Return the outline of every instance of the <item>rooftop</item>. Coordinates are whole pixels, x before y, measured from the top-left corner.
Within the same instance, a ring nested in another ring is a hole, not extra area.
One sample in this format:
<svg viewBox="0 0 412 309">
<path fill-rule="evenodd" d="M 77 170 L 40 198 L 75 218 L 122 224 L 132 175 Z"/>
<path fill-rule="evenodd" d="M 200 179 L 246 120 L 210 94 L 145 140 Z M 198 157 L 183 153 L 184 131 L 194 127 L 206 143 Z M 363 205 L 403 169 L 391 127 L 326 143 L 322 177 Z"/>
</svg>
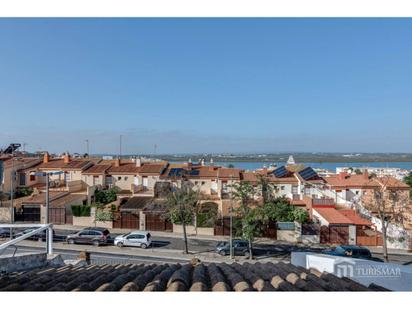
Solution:
<svg viewBox="0 0 412 309">
<path fill-rule="evenodd" d="M 100 265 L 51 267 L 13 273 L 0 277 L 0 291 L 375 291 L 379 291 L 384 289 L 376 285 L 364 286 L 347 278 L 339 278 L 331 274 L 312 271 L 286 263 L 261 263 L 205 264 L 195 262 L 192 264 L 165 264 L 161 265 L 153 264 Z"/>
</svg>

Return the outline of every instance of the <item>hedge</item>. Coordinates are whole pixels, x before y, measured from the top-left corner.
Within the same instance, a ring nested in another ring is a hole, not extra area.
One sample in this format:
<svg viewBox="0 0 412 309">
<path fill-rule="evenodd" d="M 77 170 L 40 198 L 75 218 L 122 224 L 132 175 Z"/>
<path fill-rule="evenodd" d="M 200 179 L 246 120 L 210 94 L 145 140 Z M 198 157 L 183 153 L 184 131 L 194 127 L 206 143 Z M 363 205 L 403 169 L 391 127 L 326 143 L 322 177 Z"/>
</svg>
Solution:
<svg viewBox="0 0 412 309">
<path fill-rule="evenodd" d="M 90 216 L 90 206 L 86 205 L 72 205 L 71 207 L 73 216 L 80 217 L 86 217 Z"/>
</svg>

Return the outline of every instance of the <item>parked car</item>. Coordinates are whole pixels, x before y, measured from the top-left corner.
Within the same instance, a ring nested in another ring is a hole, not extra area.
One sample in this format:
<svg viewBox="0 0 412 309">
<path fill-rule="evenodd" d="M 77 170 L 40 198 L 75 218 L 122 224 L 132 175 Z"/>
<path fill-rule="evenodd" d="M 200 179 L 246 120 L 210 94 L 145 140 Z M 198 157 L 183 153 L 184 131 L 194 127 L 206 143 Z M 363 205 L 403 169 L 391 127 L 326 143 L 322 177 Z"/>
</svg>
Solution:
<svg viewBox="0 0 412 309">
<path fill-rule="evenodd" d="M 114 239 L 114 245 L 119 246 L 117 247 L 130 246 L 134 246 L 139 247 L 144 249 L 148 248 L 151 244 L 152 243 L 151 239 L 151 235 L 149 232 L 145 231 L 134 231 L 132 232 L 118 236 Z"/>
<path fill-rule="evenodd" d="M 384 261 L 378 258 L 372 257 L 370 250 L 364 247 L 358 246 L 341 245 L 332 250 L 326 250 L 321 253 L 334 256 L 337 256 L 362 259 L 368 260 L 382 262 Z"/>
<path fill-rule="evenodd" d="M 9 238 L 10 236 L 10 228 L 0 228 L 0 238 Z M 15 234 L 14 231 L 13 234 Z"/>
<path fill-rule="evenodd" d="M 95 246 L 97 246 L 108 243 L 110 239 L 110 234 L 109 230 L 105 228 L 93 227 L 88 227 L 74 234 L 71 234 L 67 236 L 66 241 L 68 244 L 91 244 Z"/>
<path fill-rule="evenodd" d="M 43 231 L 28 238 L 29 239 L 33 240 L 37 240 L 46 241 L 47 230 L 43 230 Z M 38 228 L 32 227 L 32 228 L 28 228 L 15 234 L 15 237 L 18 237 L 31 232 Z M 55 232 L 53 229 L 53 240 L 55 237 Z"/>
<path fill-rule="evenodd" d="M 233 241 L 232 239 L 233 249 L 233 253 L 234 255 L 238 255 L 249 256 L 249 245 L 248 241 L 243 240 L 239 239 L 234 239 Z M 230 253 L 230 244 L 227 240 L 222 242 L 218 243 L 215 249 L 215 251 L 219 254 L 223 256 L 231 254 Z"/>
</svg>

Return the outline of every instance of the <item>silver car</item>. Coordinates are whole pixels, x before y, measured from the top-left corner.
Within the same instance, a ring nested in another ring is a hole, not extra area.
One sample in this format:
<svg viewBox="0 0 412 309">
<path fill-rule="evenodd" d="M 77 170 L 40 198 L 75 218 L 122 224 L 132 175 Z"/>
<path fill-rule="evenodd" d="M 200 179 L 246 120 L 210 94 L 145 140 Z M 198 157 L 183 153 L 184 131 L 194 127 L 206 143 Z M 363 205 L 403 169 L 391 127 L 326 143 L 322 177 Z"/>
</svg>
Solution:
<svg viewBox="0 0 412 309">
<path fill-rule="evenodd" d="M 114 239 L 114 245 L 118 246 L 119 247 L 128 246 L 132 246 L 139 247 L 144 249 L 148 248 L 151 244 L 152 242 L 150 233 L 146 231 L 134 231 L 132 232 L 118 236 Z"/>
</svg>

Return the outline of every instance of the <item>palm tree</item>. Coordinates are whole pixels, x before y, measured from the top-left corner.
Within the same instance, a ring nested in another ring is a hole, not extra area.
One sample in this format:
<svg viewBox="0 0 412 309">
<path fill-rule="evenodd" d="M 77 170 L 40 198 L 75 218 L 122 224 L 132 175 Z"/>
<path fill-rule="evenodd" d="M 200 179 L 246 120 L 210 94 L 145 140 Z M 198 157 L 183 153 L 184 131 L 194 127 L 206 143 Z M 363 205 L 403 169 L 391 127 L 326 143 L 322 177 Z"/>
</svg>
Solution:
<svg viewBox="0 0 412 309">
<path fill-rule="evenodd" d="M 186 225 L 191 223 L 194 216 L 196 212 L 197 205 L 199 201 L 199 193 L 196 191 L 194 191 L 187 181 L 182 181 L 181 186 L 173 188 L 171 192 L 168 195 L 166 201 L 167 210 L 169 217 L 171 217 L 173 223 L 182 223 L 185 248 L 185 253 L 188 254 L 188 245 L 186 229 Z"/>
</svg>

